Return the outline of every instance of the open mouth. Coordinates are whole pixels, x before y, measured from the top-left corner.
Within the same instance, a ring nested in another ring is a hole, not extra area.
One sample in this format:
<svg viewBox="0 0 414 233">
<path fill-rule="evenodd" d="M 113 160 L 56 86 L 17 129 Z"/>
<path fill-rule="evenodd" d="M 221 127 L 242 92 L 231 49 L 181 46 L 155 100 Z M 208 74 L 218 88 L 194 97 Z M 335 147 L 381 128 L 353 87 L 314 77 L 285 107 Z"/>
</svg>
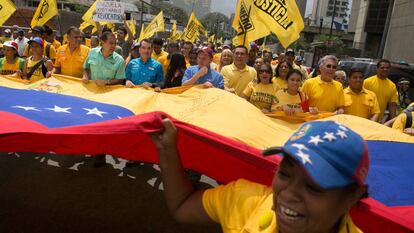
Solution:
<svg viewBox="0 0 414 233">
<path fill-rule="evenodd" d="M 297 221 L 303 219 L 305 216 L 285 206 L 279 205 L 278 208 L 278 212 L 280 217 L 283 219 L 290 221 Z"/>
</svg>

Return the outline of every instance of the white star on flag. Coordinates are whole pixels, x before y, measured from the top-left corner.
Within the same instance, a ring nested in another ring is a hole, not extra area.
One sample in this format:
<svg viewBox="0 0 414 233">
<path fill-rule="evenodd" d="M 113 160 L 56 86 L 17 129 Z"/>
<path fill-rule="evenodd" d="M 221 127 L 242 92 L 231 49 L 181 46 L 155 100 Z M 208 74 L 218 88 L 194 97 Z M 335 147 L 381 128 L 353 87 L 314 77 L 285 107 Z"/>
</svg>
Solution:
<svg viewBox="0 0 414 233">
<path fill-rule="evenodd" d="M 347 137 L 347 136 L 345 132 L 341 130 L 338 130 L 336 134 L 337 135 L 342 139 L 348 138 Z"/>
<path fill-rule="evenodd" d="M 92 114 L 100 116 L 102 119 L 103 117 L 102 113 L 103 114 L 107 114 L 107 112 L 105 112 L 98 110 L 96 107 L 92 109 L 84 108 L 83 109 L 87 111 L 89 111 L 85 114 L 90 115 Z"/>
<path fill-rule="evenodd" d="M 333 132 L 325 132 L 325 137 L 324 135 L 323 139 L 327 139 L 329 142 L 333 142 L 331 141 L 336 140 L 336 137 L 335 137 Z"/>
<path fill-rule="evenodd" d="M 70 107 L 66 108 L 62 108 L 58 106 L 54 105 L 54 108 L 46 108 L 44 109 L 50 110 L 56 112 L 70 113 L 72 113 L 67 110 L 71 109 Z"/>
<path fill-rule="evenodd" d="M 310 159 L 310 155 L 303 153 L 302 149 L 301 151 L 300 149 L 295 155 L 303 160 L 302 161 L 302 162 L 305 166 L 307 163 L 312 164 L 312 161 Z"/>
<path fill-rule="evenodd" d="M 16 106 L 12 106 L 12 108 L 16 108 L 23 109 L 26 111 L 31 111 L 29 110 L 36 111 L 42 111 L 38 109 L 37 109 L 34 107 L 26 106 L 22 106 L 18 105 Z"/>
<path fill-rule="evenodd" d="M 346 131 L 348 131 L 348 129 L 344 126 L 341 124 L 337 122 L 335 122 L 341 130 Z"/>
<path fill-rule="evenodd" d="M 320 137 L 320 135 L 316 135 L 318 136 L 310 136 L 311 138 L 308 142 L 309 144 L 312 143 L 316 146 L 320 143 L 324 142 Z"/>
<path fill-rule="evenodd" d="M 300 144 L 295 143 L 291 144 L 291 146 L 296 148 L 301 151 L 302 150 L 308 150 L 308 149 L 305 145 L 301 144 Z"/>
</svg>

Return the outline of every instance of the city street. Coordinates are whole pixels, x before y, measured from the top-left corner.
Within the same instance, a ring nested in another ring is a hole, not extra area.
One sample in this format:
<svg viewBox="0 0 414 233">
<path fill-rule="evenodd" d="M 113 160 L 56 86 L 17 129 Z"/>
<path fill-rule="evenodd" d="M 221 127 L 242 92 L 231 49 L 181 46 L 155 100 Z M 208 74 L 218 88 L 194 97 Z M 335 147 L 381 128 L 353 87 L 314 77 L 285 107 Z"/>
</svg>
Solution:
<svg viewBox="0 0 414 233">
<path fill-rule="evenodd" d="M 220 228 L 181 225 L 175 222 L 169 214 L 164 199 L 163 193 L 159 190 L 162 186 L 156 166 L 144 164 L 131 168 L 125 168 L 125 160 L 114 160 L 111 156 L 107 156 L 108 164 L 100 168 L 93 168 L 94 158 L 81 156 L 25 153 L 0 153 L 0 226 L 1 232 L 143 232 L 168 232 L 175 233 L 198 232 L 203 233 L 220 232 Z M 215 182 L 203 176 L 202 181 L 215 185 Z"/>
</svg>

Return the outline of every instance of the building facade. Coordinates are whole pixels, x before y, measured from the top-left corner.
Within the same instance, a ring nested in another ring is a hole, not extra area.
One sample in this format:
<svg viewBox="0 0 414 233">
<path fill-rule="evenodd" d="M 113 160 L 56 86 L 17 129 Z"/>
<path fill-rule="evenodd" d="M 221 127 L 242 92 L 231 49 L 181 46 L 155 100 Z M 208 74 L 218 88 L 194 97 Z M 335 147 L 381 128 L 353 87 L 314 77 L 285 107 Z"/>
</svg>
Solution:
<svg viewBox="0 0 414 233">
<path fill-rule="evenodd" d="M 321 26 L 326 28 L 331 27 L 332 19 L 334 20 L 333 28 L 340 30 L 347 30 L 349 22 L 349 16 L 348 14 L 350 9 L 349 8 L 350 0 L 314 0 L 311 18 L 312 18 L 312 25 L 317 26 Z"/>
</svg>

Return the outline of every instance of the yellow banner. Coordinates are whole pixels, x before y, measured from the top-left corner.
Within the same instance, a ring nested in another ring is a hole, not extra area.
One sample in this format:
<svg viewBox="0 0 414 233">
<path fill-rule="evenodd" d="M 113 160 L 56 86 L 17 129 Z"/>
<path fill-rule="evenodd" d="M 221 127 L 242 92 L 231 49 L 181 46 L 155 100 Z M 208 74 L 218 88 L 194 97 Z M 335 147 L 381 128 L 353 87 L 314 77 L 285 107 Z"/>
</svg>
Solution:
<svg viewBox="0 0 414 233">
<path fill-rule="evenodd" d="M 147 26 L 144 31 L 144 35 L 143 39 L 152 37 L 156 32 L 163 32 L 164 30 L 164 18 L 162 10 Z"/>
<path fill-rule="evenodd" d="M 9 0 L 0 0 L 0 26 L 2 26 L 9 18 L 9 17 L 13 15 L 13 14 L 16 10 L 16 6 Z"/>
<path fill-rule="evenodd" d="M 132 33 L 132 35 L 134 35 L 135 37 L 136 33 L 136 23 L 135 19 L 131 16 L 131 18 L 128 22 L 128 26 L 130 29 Z M 126 35 L 126 42 L 128 39 L 129 35 Z"/>
<path fill-rule="evenodd" d="M 176 38 L 177 34 L 177 27 L 175 22 L 174 21 L 171 32 L 170 39 Z"/>
<path fill-rule="evenodd" d="M 85 22 L 90 24 L 91 25 L 95 25 L 95 22 L 93 20 L 93 14 L 96 9 L 96 5 L 99 0 L 95 1 L 92 5 L 85 13 L 82 17 L 82 20 Z"/>
<path fill-rule="evenodd" d="M 193 11 L 189 18 L 187 25 L 183 32 L 181 36 L 181 39 L 185 41 L 195 42 L 200 34 L 207 36 L 207 32 L 203 26 L 198 20 L 195 16 L 195 14 Z"/>
<path fill-rule="evenodd" d="M 208 42 L 214 43 L 215 38 L 215 34 L 211 35 L 208 39 Z"/>
<path fill-rule="evenodd" d="M 263 37 L 267 35 L 271 32 L 277 36 L 282 46 L 286 48 L 300 37 L 300 33 L 304 28 L 304 24 L 299 10 L 296 4 L 295 0 L 238 0 L 235 18 L 233 22 L 233 27 L 237 32 L 238 37 L 245 36 L 249 43 L 250 42 Z"/>
<path fill-rule="evenodd" d="M 144 39 L 144 25 L 142 25 L 141 28 L 140 34 L 138 39 L 138 43 L 139 42 Z"/>
<path fill-rule="evenodd" d="M 55 16 L 58 15 L 58 12 L 56 0 L 41 0 L 35 12 L 31 22 L 31 27 L 37 26 L 42 26 Z"/>
</svg>

